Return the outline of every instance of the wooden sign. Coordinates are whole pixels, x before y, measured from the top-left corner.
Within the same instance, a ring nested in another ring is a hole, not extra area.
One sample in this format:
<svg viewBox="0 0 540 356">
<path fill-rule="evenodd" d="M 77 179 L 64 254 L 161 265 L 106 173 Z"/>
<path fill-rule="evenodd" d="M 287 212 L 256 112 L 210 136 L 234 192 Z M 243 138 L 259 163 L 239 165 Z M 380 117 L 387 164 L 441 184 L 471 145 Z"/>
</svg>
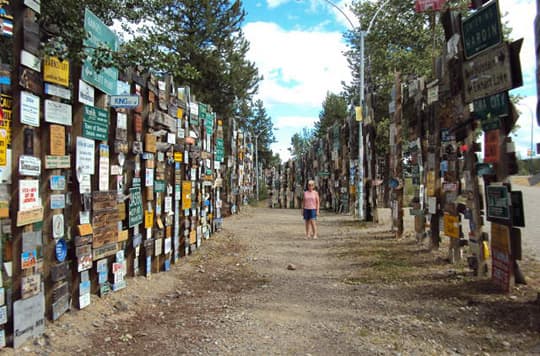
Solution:
<svg viewBox="0 0 540 356">
<path fill-rule="evenodd" d="M 37 208 L 31 209 L 30 210 L 22 211 L 21 210 L 17 211 L 17 223 L 16 223 L 18 227 L 35 223 L 43 221 L 43 210 L 42 206 Z"/>
<path fill-rule="evenodd" d="M 93 229 L 91 224 L 80 224 L 82 225 L 78 225 L 79 234 L 82 236 L 90 235 L 93 233 Z"/>
<path fill-rule="evenodd" d="M 94 248 L 92 251 L 94 261 L 101 259 L 108 256 L 114 255 L 118 249 L 116 243 L 112 243 L 110 244 L 104 245 L 98 248 Z"/>
<path fill-rule="evenodd" d="M 145 152 L 149 152 L 154 153 L 157 151 L 156 146 L 157 137 L 155 135 L 151 134 L 146 134 L 145 137 Z"/>
<path fill-rule="evenodd" d="M 21 277 L 21 296 L 25 299 L 35 295 L 40 292 L 41 282 L 41 274 L 37 273 L 38 274 L 33 274 Z"/>
<path fill-rule="evenodd" d="M 182 184 L 182 210 L 191 209 L 192 205 L 191 197 L 192 183 L 189 181 L 183 181 Z"/>
<path fill-rule="evenodd" d="M 450 215 L 452 214 L 445 213 L 444 216 L 444 232 L 446 236 L 453 238 L 459 238 L 459 220 L 458 216 Z"/>
<path fill-rule="evenodd" d="M 50 147 L 49 151 L 51 155 L 56 156 L 65 156 L 65 126 L 59 125 L 50 125 L 49 129 L 50 131 Z"/>
</svg>

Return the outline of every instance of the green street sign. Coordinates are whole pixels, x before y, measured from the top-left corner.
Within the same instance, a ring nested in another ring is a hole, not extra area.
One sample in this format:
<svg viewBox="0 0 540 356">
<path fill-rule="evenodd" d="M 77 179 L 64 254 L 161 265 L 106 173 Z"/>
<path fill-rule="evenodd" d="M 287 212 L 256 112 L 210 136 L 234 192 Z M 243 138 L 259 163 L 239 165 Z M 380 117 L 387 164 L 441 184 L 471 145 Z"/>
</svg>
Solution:
<svg viewBox="0 0 540 356">
<path fill-rule="evenodd" d="M 475 13 L 466 19 L 462 21 L 462 33 L 465 57 L 469 58 L 487 49 L 495 46 L 501 43 L 503 38 L 500 18 L 500 14 L 497 0 L 483 7 Z"/>
<path fill-rule="evenodd" d="M 155 180 L 154 183 L 154 192 L 165 192 L 165 181 L 163 180 Z"/>
<path fill-rule="evenodd" d="M 216 138 L 215 159 L 215 160 L 219 162 L 223 162 L 224 158 L 224 142 L 222 138 L 218 138 L 217 140 Z"/>
<path fill-rule="evenodd" d="M 498 129 L 501 127 L 501 122 L 500 118 L 503 117 L 508 116 L 510 111 L 509 100 L 507 92 L 503 92 L 476 100 L 473 102 L 475 118 L 476 117 L 480 119 L 483 131 L 488 131 Z"/>
<path fill-rule="evenodd" d="M 128 212 L 129 226 L 130 228 L 136 226 L 134 225 L 142 224 L 143 220 L 143 208 L 141 190 L 140 186 L 135 188 L 130 188 L 129 214 Z"/>
<path fill-rule="evenodd" d="M 84 105 L 83 112 L 83 136 L 87 138 L 104 141 L 108 141 L 109 117 L 109 112 L 106 110 L 86 105 Z"/>
<path fill-rule="evenodd" d="M 117 95 L 118 70 L 115 68 L 104 68 L 99 71 L 93 68 L 90 60 L 94 52 L 94 48 L 105 47 L 115 52 L 118 47 L 118 40 L 114 32 L 107 27 L 99 18 L 88 9 L 85 9 L 84 26 L 86 37 L 83 42 L 85 50 L 89 57 L 84 61 L 82 71 L 82 79 L 86 82 L 94 86 L 109 95 Z"/>
<path fill-rule="evenodd" d="M 328 172 L 318 172 L 318 176 L 321 177 L 329 177 L 330 175 L 330 173 Z"/>
</svg>

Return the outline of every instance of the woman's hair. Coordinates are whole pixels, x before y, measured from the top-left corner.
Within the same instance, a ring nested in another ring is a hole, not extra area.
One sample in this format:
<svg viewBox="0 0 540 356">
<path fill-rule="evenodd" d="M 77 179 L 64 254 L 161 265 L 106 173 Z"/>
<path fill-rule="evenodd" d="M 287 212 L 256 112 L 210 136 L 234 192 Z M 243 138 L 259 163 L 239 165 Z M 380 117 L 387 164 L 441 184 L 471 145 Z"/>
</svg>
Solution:
<svg viewBox="0 0 540 356">
<path fill-rule="evenodd" d="M 315 181 L 313 180 L 309 180 L 308 183 L 308 187 L 311 183 L 311 185 L 315 186 Z"/>
</svg>

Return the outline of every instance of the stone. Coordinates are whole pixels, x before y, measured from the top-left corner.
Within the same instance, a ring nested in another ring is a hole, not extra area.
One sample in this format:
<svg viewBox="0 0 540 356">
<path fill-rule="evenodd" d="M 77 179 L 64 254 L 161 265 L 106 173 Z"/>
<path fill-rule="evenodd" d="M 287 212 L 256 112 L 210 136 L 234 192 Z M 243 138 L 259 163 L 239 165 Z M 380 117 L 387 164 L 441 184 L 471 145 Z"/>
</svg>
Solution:
<svg viewBox="0 0 540 356">
<path fill-rule="evenodd" d="M 289 265 L 288 263 L 287 269 L 290 270 L 295 270 L 297 269 L 296 265 L 295 265 L 291 263 Z"/>
</svg>

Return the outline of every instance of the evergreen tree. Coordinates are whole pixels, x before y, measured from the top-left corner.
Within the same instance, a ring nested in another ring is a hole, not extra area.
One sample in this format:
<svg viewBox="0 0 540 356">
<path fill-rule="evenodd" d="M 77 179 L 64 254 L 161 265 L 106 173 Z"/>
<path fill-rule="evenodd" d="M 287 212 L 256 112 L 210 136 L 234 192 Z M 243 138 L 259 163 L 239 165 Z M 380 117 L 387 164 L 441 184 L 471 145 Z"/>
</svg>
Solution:
<svg viewBox="0 0 540 356">
<path fill-rule="evenodd" d="M 336 123 L 340 123 L 344 122 L 347 117 L 347 106 L 346 97 L 328 92 L 327 93 L 326 97 L 322 104 L 322 110 L 319 115 L 319 120 L 315 124 L 315 137 L 321 138 L 325 136 L 328 131 L 328 129 Z"/>
<path fill-rule="evenodd" d="M 257 137 L 258 149 L 258 157 L 260 162 L 262 162 L 263 167 L 268 165 L 272 159 L 273 154 L 269 146 L 276 141 L 273 132 L 273 124 L 271 119 L 268 115 L 262 100 L 258 99 L 254 104 L 253 111 L 253 117 L 248 121 L 247 130 Z"/>
</svg>

